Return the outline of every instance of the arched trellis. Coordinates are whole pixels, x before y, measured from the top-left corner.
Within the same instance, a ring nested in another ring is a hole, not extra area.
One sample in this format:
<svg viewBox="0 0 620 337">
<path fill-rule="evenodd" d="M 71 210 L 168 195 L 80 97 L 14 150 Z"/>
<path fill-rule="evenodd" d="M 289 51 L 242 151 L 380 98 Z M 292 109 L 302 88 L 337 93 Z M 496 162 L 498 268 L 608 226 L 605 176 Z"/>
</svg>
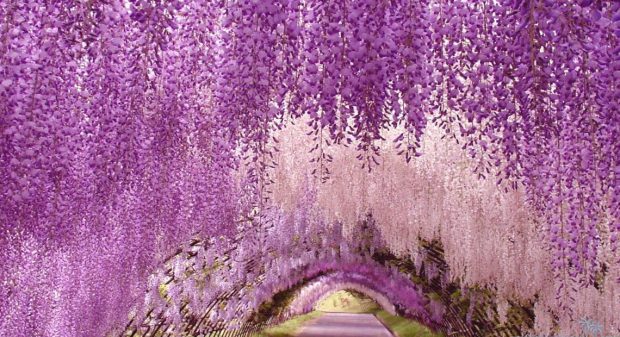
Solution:
<svg viewBox="0 0 620 337">
<path fill-rule="evenodd" d="M 279 289 L 270 284 L 264 282 L 264 275 L 260 275 L 252 282 L 235 284 L 229 291 L 223 292 L 206 305 L 204 312 L 199 315 L 193 314 L 187 305 L 180 306 L 180 310 L 184 318 L 184 325 L 183 330 L 194 335 L 209 334 L 215 336 L 244 336 L 261 329 L 270 324 L 280 322 L 299 312 L 288 310 L 284 316 L 272 317 L 267 321 L 259 322 L 245 321 L 241 324 L 234 319 L 244 316 L 243 308 L 239 305 L 235 310 L 235 318 L 231 319 L 216 317 L 215 321 L 212 316 L 217 314 L 221 306 L 232 298 L 244 295 L 244 289 L 255 287 L 262 287 L 274 293 L 265 297 L 269 298 L 279 291 L 286 291 L 291 285 L 286 285 Z M 294 276 L 288 275 L 294 280 L 292 284 L 305 284 L 312 280 L 319 280 L 324 277 L 326 273 L 330 275 L 338 275 L 351 281 L 347 284 L 341 282 L 342 286 L 361 290 L 383 303 L 390 303 L 386 296 L 381 296 L 376 284 L 376 279 L 372 280 L 362 273 L 351 273 L 333 272 L 339 262 L 335 260 L 330 262 L 317 261 L 317 266 L 309 266 L 308 269 L 299 268 Z M 155 316 L 151 311 L 142 324 L 147 326 L 146 330 L 141 331 L 140 336 L 153 336 L 160 332 L 165 336 L 172 335 L 171 323 L 165 310 Z M 137 328 L 131 331 L 130 324 L 124 335 L 135 336 L 138 331 Z M 419 315 L 429 321 L 429 315 L 423 311 Z M 353 269 L 357 263 L 353 262 L 343 269 Z M 394 312 L 394 306 L 384 305 L 389 311 Z M 250 268 L 255 267 L 255 261 L 249 261 Z M 360 261 L 357 266 L 363 266 Z M 416 291 L 413 286 L 410 291 Z M 423 295 L 419 295 L 420 300 Z"/>
<path fill-rule="evenodd" d="M 392 303 L 399 307 L 401 312 L 420 320 L 426 324 L 439 327 L 441 318 L 434 319 L 428 308 L 429 301 L 415 284 L 405 277 L 399 276 L 398 272 L 387 268 L 371 260 L 360 259 L 359 261 L 344 261 L 340 260 L 318 261 L 314 264 L 309 265 L 293 276 L 296 281 L 292 286 L 303 286 L 316 282 L 332 282 L 354 284 L 383 295 L 386 299 L 386 307 Z M 299 308 L 291 308 L 283 313 L 277 320 L 280 321 L 289 318 L 293 315 L 302 313 L 312 310 L 312 305 Z M 289 287 L 281 287 L 278 291 L 287 291 Z M 295 296 L 300 296 L 299 291 Z"/>
<path fill-rule="evenodd" d="M 396 307 L 397 313 L 417 320 L 448 335 L 473 337 L 481 335 L 498 336 L 517 336 L 521 334 L 522 322 L 508 325 L 498 324 L 493 315 L 493 298 L 484 298 L 486 307 L 469 305 L 474 317 L 464 312 L 461 303 L 454 303 L 453 293 L 456 289 L 469 294 L 468 289 L 448 281 L 449 268 L 444 259 L 441 243 L 420 241 L 418 257 L 408 256 L 396 257 L 381 247 L 380 240 L 362 241 L 344 236 L 339 224 L 327 224 L 313 218 L 283 218 L 276 211 L 273 217 L 263 223 L 239 223 L 240 233 L 234 238 L 210 238 L 206 240 L 194 240 L 179 249 L 164 262 L 162 268 L 151 275 L 142 311 L 138 300 L 133 318 L 117 336 L 174 336 L 182 333 L 198 336 L 246 336 L 310 308 L 295 312 L 284 302 L 272 302 L 285 294 L 289 300 L 299 296 L 299 291 L 317 280 L 335 275 L 346 275 L 340 280 L 368 287 L 386 296 Z M 284 232 L 292 225 L 289 221 L 305 224 L 293 232 Z M 263 305 L 276 306 L 277 310 L 264 310 Z M 392 283 L 392 287 L 376 286 L 381 283 Z M 403 293 L 404 288 L 411 290 Z M 184 293 L 179 294 L 179 287 Z"/>
<path fill-rule="evenodd" d="M 155 288 L 166 302 L 158 312 L 151 309 L 142 316 L 136 314 L 119 336 L 173 336 L 175 332 L 181 331 L 196 336 L 248 336 L 266 326 L 280 322 L 301 311 L 285 310 L 281 315 L 268 317 L 264 320 L 250 320 L 251 314 L 263 303 L 271 300 L 275 294 L 297 287 L 301 290 L 305 286 L 331 277 L 340 283 L 364 287 L 384 296 L 399 308 L 399 312 L 419 320 L 425 324 L 442 331 L 447 331 L 442 318 L 431 315 L 428 309 L 429 300 L 425 298 L 423 290 L 415 285 L 409 278 L 401 274 L 394 268 L 387 268 L 360 251 L 348 252 L 346 248 L 332 249 L 327 255 L 325 246 L 306 247 L 301 255 L 286 256 L 288 268 L 278 269 L 276 278 L 269 270 L 269 261 L 264 261 L 264 256 L 273 256 L 279 249 L 271 247 L 261 255 L 238 261 L 236 253 L 244 249 L 241 241 L 250 240 L 254 236 L 268 235 L 270 228 L 251 228 L 226 243 L 213 238 L 208 241 L 195 240 L 166 260 Z M 201 301 L 199 306 L 186 300 L 175 300 L 169 292 L 161 290 L 176 283 L 195 281 L 211 259 L 210 269 L 216 266 L 225 273 L 252 275 L 227 284 L 226 280 L 210 280 L 221 287 L 202 288 L 196 291 L 210 292 L 208 299 Z M 217 256 L 209 257 L 208 253 L 212 247 L 218 247 L 217 251 L 224 252 Z M 244 301 L 248 296 L 255 299 L 255 307 L 249 308 Z M 473 336 L 468 329 L 462 329 L 462 336 Z M 400 299 L 389 296 L 401 290 Z M 403 288 L 409 288 L 409 295 L 403 296 Z M 272 266 L 282 266 L 281 261 L 271 263 Z M 383 286 L 379 286 L 379 280 L 385 281 Z M 308 311 L 310 307 L 305 307 L 302 311 Z M 221 249 L 225 243 L 227 249 Z"/>
</svg>

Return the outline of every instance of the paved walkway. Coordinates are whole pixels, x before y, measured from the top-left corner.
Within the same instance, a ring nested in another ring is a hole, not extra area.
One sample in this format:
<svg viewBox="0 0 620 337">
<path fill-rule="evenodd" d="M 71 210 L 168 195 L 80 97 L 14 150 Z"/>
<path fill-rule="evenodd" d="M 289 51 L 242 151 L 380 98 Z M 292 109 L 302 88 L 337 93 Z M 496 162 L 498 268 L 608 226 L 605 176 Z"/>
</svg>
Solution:
<svg viewBox="0 0 620 337">
<path fill-rule="evenodd" d="M 377 319 L 374 315 L 370 314 L 331 313 L 326 313 L 313 321 L 301 328 L 297 336 L 300 337 L 394 337 Z"/>
</svg>

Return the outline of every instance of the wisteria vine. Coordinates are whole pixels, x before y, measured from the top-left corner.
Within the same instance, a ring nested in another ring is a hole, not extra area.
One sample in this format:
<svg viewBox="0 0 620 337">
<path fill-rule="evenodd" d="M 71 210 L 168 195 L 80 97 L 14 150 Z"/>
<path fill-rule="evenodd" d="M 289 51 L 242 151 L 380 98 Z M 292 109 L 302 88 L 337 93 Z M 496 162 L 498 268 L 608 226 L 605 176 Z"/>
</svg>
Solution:
<svg viewBox="0 0 620 337">
<path fill-rule="evenodd" d="M 406 162 L 422 155 L 419 145 L 430 122 L 438 126 L 477 162 L 475 173 L 481 178 L 493 178 L 504 189 L 525 188 L 528 203 L 541 221 L 558 287 L 558 297 L 570 301 L 572 285 L 594 285 L 608 269 L 617 267 L 620 242 L 620 2 L 613 0 L 503 0 L 499 1 L 415 0 L 142 1 L 97 0 L 80 2 L 0 1 L 0 180 L 0 281 L 0 331 L 16 336 L 53 335 L 100 336 L 119 323 L 141 293 L 144 281 L 166 256 L 193 237 L 217 238 L 234 236 L 247 218 L 257 215 L 261 224 L 268 212 L 278 141 L 272 134 L 286 123 L 305 122 L 311 127 L 312 143 L 307 145 L 319 181 L 326 181 L 334 170 L 330 146 L 354 146 L 362 169 L 371 171 L 383 161 L 378 143 L 391 130 L 402 130 L 392 141 Z M 603 254 L 610 250 L 617 262 L 611 266 L 603 263 Z"/>
</svg>

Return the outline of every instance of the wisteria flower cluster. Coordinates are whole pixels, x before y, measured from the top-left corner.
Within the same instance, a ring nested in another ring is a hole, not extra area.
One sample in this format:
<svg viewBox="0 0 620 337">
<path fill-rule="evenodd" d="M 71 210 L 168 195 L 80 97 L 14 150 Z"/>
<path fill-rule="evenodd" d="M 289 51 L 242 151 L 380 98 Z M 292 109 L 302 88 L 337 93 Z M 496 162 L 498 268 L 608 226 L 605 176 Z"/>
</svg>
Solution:
<svg viewBox="0 0 620 337">
<path fill-rule="evenodd" d="M 161 279 L 148 280 L 170 255 L 195 237 L 215 244 L 214 258 L 227 257 L 227 243 L 249 223 L 262 229 L 269 217 L 276 155 L 282 145 L 274 133 L 288 123 L 307 122 L 313 142 L 310 147 L 315 176 L 326 183 L 335 169 L 331 148 L 352 146 L 362 169 L 370 171 L 380 168 L 382 154 L 378 145 L 390 131 L 400 130 L 391 140 L 406 163 L 421 157 L 420 144 L 430 123 L 442 129 L 445 138 L 457 142 L 477 162 L 475 173 L 481 178 L 490 178 L 506 189 L 522 189 L 540 222 L 542 237 L 546 240 L 559 298 L 571 300 L 574 286 L 587 287 L 598 284 L 602 275 L 618 265 L 620 226 L 620 2 L 608 0 L 509 0 L 491 1 L 437 0 L 286 0 L 270 1 L 96 0 L 74 2 L 0 1 L 0 283 L 0 332 L 15 336 L 102 336 L 125 320 L 147 283 L 160 284 Z M 238 252 L 256 251 L 258 268 L 281 268 L 292 260 L 274 258 L 254 247 L 288 248 L 292 245 L 266 242 L 283 236 L 303 241 L 340 240 L 342 235 L 330 239 L 317 230 L 308 235 L 301 219 L 278 231 L 244 238 Z M 231 280 L 251 278 L 254 272 L 235 266 L 219 285 L 224 289 Z M 200 285 L 189 283 L 166 290 L 173 299 Z M 180 323 L 180 307 L 160 314 Z M 316 212 L 309 206 L 287 216 L 307 217 Z M 608 266 L 605 254 L 613 254 L 616 263 Z M 296 251 L 301 262 L 307 253 Z"/>
</svg>

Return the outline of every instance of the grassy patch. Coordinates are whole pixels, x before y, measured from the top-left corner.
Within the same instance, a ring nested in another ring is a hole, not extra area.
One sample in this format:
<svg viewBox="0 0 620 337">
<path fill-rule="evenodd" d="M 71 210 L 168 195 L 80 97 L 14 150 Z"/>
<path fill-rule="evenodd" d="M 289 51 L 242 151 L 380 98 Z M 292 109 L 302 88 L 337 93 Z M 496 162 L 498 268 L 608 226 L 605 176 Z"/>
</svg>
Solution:
<svg viewBox="0 0 620 337">
<path fill-rule="evenodd" d="M 433 332 L 432 330 L 416 321 L 399 316 L 394 316 L 383 310 L 376 310 L 375 314 L 387 327 L 399 337 L 439 337 L 443 336 L 442 334 Z"/>
<path fill-rule="evenodd" d="M 293 337 L 299 328 L 300 328 L 304 325 L 309 321 L 318 317 L 324 313 L 317 311 L 313 311 L 313 312 L 303 315 L 298 316 L 279 325 L 266 329 L 262 332 L 253 337 Z"/>
</svg>

